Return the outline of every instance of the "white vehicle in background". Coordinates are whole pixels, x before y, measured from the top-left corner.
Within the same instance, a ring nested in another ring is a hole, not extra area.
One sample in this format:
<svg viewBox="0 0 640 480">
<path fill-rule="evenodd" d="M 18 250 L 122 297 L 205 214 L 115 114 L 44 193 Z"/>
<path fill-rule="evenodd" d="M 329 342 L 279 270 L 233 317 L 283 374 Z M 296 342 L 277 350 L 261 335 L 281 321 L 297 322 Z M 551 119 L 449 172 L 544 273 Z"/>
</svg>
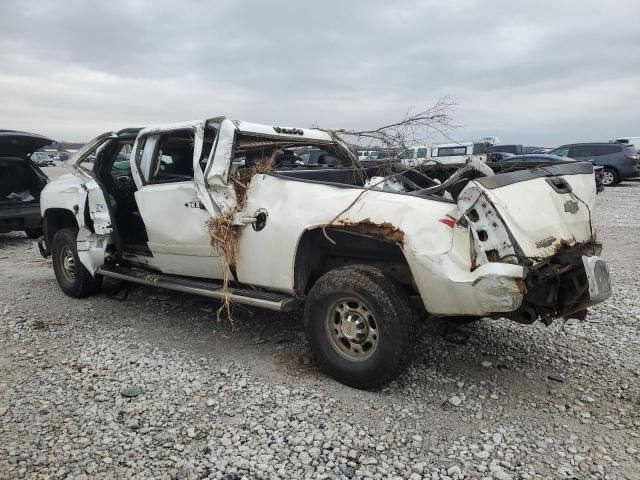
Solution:
<svg viewBox="0 0 640 480">
<path fill-rule="evenodd" d="M 409 148 L 400 153 L 396 158 L 400 160 L 402 165 L 409 167 L 413 167 L 426 162 L 429 158 L 431 151 L 431 147 L 429 146 L 422 145 Z"/>
<path fill-rule="evenodd" d="M 628 137 L 622 137 L 618 138 L 613 142 L 616 143 L 620 143 L 633 145 L 637 147 L 640 147 L 640 136 L 632 136 Z"/>
<path fill-rule="evenodd" d="M 448 143 L 434 145 L 432 148 L 430 159 L 436 163 L 447 164 L 464 164 L 469 158 L 481 161 L 486 163 L 487 157 L 486 153 L 487 146 L 492 145 L 483 141 L 470 142 Z"/>
<path fill-rule="evenodd" d="M 498 137 L 494 136 L 486 136 L 482 138 L 478 141 L 489 145 L 496 145 L 500 143 L 500 139 Z"/>
<path fill-rule="evenodd" d="M 357 151 L 358 156 L 358 160 L 361 161 L 366 159 L 369 157 L 378 155 L 378 151 L 374 150 L 361 150 Z"/>
</svg>

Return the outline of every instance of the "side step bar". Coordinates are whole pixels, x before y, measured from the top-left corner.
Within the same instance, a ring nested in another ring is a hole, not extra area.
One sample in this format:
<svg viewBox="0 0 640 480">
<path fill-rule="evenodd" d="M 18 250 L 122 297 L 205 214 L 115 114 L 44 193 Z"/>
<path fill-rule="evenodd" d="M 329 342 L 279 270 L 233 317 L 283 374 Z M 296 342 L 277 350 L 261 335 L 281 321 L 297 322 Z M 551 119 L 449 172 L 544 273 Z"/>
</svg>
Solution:
<svg viewBox="0 0 640 480">
<path fill-rule="evenodd" d="M 113 266 L 103 266 L 96 269 L 96 274 L 115 279 L 187 293 L 198 295 L 221 300 L 225 297 L 223 286 L 219 283 L 179 276 L 155 273 L 151 273 L 144 271 L 130 268 Z M 234 303 L 276 311 L 285 312 L 292 311 L 298 301 L 293 297 L 288 295 L 241 288 L 231 288 L 227 289 L 226 294 L 230 301 Z"/>
</svg>

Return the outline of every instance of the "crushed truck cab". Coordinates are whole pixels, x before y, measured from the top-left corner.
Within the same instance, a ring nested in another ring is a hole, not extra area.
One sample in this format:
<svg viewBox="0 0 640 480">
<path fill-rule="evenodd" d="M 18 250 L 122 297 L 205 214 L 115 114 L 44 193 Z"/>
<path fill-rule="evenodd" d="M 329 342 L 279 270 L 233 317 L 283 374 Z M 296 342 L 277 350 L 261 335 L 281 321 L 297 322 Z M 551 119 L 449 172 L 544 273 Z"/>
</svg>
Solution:
<svg viewBox="0 0 640 480">
<path fill-rule="evenodd" d="M 303 305 L 306 335 L 322 369 L 340 381 L 362 389 L 382 385 L 399 375 L 410 361 L 415 344 L 417 319 L 427 314 L 457 318 L 505 317 L 523 323 L 566 317 L 584 318 L 588 307 L 607 298 L 611 292 L 607 267 L 593 227 L 596 187 L 591 163 L 570 162 L 496 174 L 488 165 L 473 159 L 441 179 L 436 173 L 438 166 L 390 164 L 368 168 L 360 165 L 354 152 L 334 134 L 319 130 L 262 125 L 219 117 L 206 120 L 109 132 L 98 137 L 66 162 L 70 173 L 49 184 L 40 195 L 45 228 L 41 249 L 45 256 L 52 255 L 57 282 L 66 294 L 80 298 L 98 291 L 103 276 L 200 295 L 219 300 L 285 312 Z"/>
</svg>

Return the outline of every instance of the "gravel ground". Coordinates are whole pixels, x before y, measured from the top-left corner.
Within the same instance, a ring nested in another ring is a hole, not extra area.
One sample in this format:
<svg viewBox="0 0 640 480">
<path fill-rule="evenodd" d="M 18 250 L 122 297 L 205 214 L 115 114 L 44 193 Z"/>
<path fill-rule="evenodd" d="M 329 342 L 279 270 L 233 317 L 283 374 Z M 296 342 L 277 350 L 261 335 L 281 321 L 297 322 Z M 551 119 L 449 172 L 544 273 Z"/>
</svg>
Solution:
<svg viewBox="0 0 640 480">
<path fill-rule="evenodd" d="M 591 309 L 587 321 L 524 326 L 507 321 L 484 320 L 458 329 L 437 319 L 425 322 L 418 356 L 407 374 L 380 392 L 362 392 L 340 385 L 319 372 L 308 352 L 298 317 L 240 309 L 234 329 L 215 320 L 215 304 L 198 297 L 140 287 L 131 291 L 127 299 L 102 294 L 82 301 L 65 297 L 57 287 L 50 262 L 39 257 L 35 243 L 20 233 L 0 235 L 0 478 L 177 478 L 376 478 L 443 479 L 640 479 L 640 343 L 638 335 L 640 311 L 640 183 L 629 182 L 599 195 L 596 221 L 613 277 L 615 293 L 606 303 Z"/>
</svg>

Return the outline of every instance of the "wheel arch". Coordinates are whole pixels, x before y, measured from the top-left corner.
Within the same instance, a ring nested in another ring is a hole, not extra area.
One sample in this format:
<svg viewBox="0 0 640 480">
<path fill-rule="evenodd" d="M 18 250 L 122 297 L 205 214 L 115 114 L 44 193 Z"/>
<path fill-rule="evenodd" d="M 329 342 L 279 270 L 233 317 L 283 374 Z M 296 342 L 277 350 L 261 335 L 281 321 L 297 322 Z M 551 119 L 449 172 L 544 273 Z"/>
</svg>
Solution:
<svg viewBox="0 0 640 480">
<path fill-rule="evenodd" d="M 411 289 L 415 289 L 412 275 L 401 244 L 403 235 L 401 231 L 385 225 L 360 224 L 309 228 L 303 232 L 298 241 L 294 262 L 294 290 L 297 296 L 305 296 L 318 278 L 329 271 L 340 266 L 359 264 L 374 266 Z"/>
<path fill-rule="evenodd" d="M 619 182 L 623 179 L 622 178 L 620 170 L 617 166 L 610 164 L 601 165 L 604 167 L 604 170 L 610 170 L 614 172 L 616 176 L 616 182 L 614 182 L 614 184 Z"/>
<path fill-rule="evenodd" d="M 78 229 L 79 227 L 76 216 L 72 211 L 64 208 L 48 208 L 44 214 L 44 233 L 46 244 L 49 250 L 52 243 L 53 237 L 57 231 L 63 228 L 74 228 Z"/>
</svg>

